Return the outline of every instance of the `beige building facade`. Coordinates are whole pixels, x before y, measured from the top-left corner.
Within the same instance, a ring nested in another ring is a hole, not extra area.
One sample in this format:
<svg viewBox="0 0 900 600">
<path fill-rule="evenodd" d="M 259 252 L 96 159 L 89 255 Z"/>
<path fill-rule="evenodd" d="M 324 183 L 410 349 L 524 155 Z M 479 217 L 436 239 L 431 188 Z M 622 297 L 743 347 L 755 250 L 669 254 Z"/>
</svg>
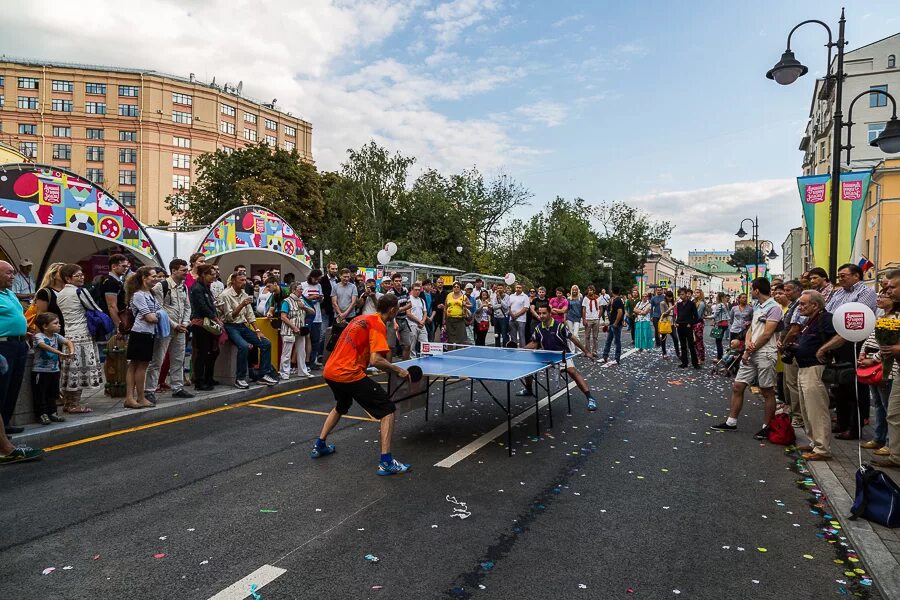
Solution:
<svg viewBox="0 0 900 600">
<path fill-rule="evenodd" d="M 195 158 L 222 148 L 227 151 L 262 142 L 297 153 L 299 159 L 313 164 L 311 123 L 278 109 L 274 101 L 265 104 L 242 96 L 242 85 L 203 83 L 193 77 L 184 78 L 152 71 L 3 58 L 0 62 L 0 142 L 16 149 L 33 162 L 63 167 L 82 175 L 111 192 L 147 226 L 172 220 L 165 203 L 166 197 L 191 186 L 196 174 Z"/>
</svg>

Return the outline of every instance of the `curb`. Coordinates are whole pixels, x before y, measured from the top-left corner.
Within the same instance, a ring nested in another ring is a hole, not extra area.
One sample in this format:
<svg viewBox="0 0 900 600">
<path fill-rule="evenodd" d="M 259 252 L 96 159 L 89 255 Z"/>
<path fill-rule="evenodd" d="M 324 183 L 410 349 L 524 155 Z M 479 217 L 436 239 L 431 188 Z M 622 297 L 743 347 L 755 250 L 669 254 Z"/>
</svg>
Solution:
<svg viewBox="0 0 900 600">
<path fill-rule="evenodd" d="M 273 386 L 254 386 L 245 390 L 223 387 L 219 390 L 191 399 L 179 399 L 168 397 L 161 397 L 158 405 L 153 409 L 131 410 L 120 407 L 113 413 L 94 413 L 90 416 L 68 421 L 49 428 L 39 425 L 28 425 L 23 433 L 10 436 L 14 445 L 26 444 L 33 447 L 50 447 L 89 437 L 187 415 L 198 412 L 265 397 L 277 393 L 289 392 L 293 389 L 299 389 L 325 382 L 321 376 L 305 379 L 295 379 L 279 383 Z"/>
<path fill-rule="evenodd" d="M 849 520 L 850 511 L 853 501 L 828 464 L 824 462 L 807 462 L 805 463 L 834 509 L 833 513 L 841 523 L 843 532 L 853 545 L 868 568 L 876 587 L 885 600 L 900 600 L 900 564 L 880 538 L 869 522 L 864 519 Z"/>
</svg>

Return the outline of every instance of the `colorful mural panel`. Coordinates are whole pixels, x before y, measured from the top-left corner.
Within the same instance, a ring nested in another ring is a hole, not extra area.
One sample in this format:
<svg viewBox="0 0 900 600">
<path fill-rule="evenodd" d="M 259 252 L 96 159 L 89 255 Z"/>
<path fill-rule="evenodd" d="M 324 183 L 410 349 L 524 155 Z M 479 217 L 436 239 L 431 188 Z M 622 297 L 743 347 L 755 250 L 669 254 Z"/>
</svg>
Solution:
<svg viewBox="0 0 900 600">
<path fill-rule="evenodd" d="M 41 225 L 57 227 L 93 235 L 130 248 L 156 260 L 157 252 L 146 233 L 131 214 L 116 200 L 101 189 L 69 172 L 39 165 L 21 169 L 10 169 L 0 172 L 0 224 Z"/>
<path fill-rule="evenodd" d="M 209 257 L 239 249 L 265 249 L 281 253 L 291 257 L 311 268 L 311 261 L 302 241 L 290 225 L 277 215 L 259 206 L 249 206 L 235 209 L 224 216 L 214 225 L 201 245 L 200 251 Z"/>
</svg>

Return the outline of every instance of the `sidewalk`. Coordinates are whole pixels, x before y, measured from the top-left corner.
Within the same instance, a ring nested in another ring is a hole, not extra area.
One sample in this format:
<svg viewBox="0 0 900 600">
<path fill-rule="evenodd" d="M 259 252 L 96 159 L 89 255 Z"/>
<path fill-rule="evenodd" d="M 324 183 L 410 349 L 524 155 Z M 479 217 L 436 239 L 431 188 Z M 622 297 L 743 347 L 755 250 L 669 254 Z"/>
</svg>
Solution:
<svg viewBox="0 0 900 600">
<path fill-rule="evenodd" d="M 832 440 L 832 451 L 834 458 L 830 461 L 816 461 L 806 462 L 807 467 L 830 503 L 834 514 L 840 521 L 843 533 L 848 539 L 850 546 L 858 551 L 875 583 L 885 600 L 900 600 L 900 529 L 890 529 L 862 519 L 848 520 L 855 493 L 855 474 L 858 469 L 858 453 L 856 441 Z M 885 469 L 886 473 L 895 481 L 900 481 L 900 471 Z M 873 460 L 872 451 L 862 449 L 863 463 Z M 872 438 L 871 428 L 866 426 L 863 430 L 863 439 Z M 798 438 L 797 443 L 801 444 L 805 437 L 801 429 L 797 429 Z"/>
<path fill-rule="evenodd" d="M 168 419 L 275 395 L 289 395 L 305 388 L 323 383 L 322 377 L 304 378 L 294 376 L 273 386 L 253 385 L 248 389 L 243 390 L 224 384 L 209 392 L 197 392 L 191 387 L 185 388 L 197 397 L 190 399 L 173 398 L 170 391 L 158 395 L 157 407 L 136 410 L 122 407 L 124 398 L 111 398 L 104 395 L 102 385 L 90 394 L 85 392 L 82 403 L 92 408 L 94 412 L 85 414 L 71 414 L 60 412 L 66 418 L 66 422 L 47 425 L 35 424 L 24 425 L 25 432 L 11 436 L 12 444 L 47 448 L 85 438 Z"/>
</svg>

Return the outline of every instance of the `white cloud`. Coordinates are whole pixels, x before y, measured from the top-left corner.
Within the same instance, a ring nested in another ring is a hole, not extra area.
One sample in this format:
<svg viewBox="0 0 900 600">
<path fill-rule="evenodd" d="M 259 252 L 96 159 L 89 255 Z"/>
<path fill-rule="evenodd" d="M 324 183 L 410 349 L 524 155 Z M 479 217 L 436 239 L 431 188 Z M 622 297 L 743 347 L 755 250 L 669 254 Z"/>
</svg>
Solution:
<svg viewBox="0 0 900 600">
<path fill-rule="evenodd" d="M 557 28 L 561 27 L 567 24 L 581 20 L 584 18 L 584 14 L 574 14 L 562 18 L 556 21 L 552 25 L 552 27 Z"/>
<path fill-rule="evenodd" d="M 517 116 L 530 122 L 549 127 L 554 127 L 560 125 L 565 118 L 567 112 L 565 106 L 559 103 L 547 101 L 540 101 L 531 104 L 518 107 L 514 112 Z"/>
<path fill-rule="evenodd" d="M 436 8 L 424 12 L 425 18 L 433 22 L 432 27 L 439 41 L 446 44 L 455 42 L 463 31 L 484 21 L 490 13 L 499 7 L 499 0 L 453 0 L 439 4 Z"/>
</svg>

